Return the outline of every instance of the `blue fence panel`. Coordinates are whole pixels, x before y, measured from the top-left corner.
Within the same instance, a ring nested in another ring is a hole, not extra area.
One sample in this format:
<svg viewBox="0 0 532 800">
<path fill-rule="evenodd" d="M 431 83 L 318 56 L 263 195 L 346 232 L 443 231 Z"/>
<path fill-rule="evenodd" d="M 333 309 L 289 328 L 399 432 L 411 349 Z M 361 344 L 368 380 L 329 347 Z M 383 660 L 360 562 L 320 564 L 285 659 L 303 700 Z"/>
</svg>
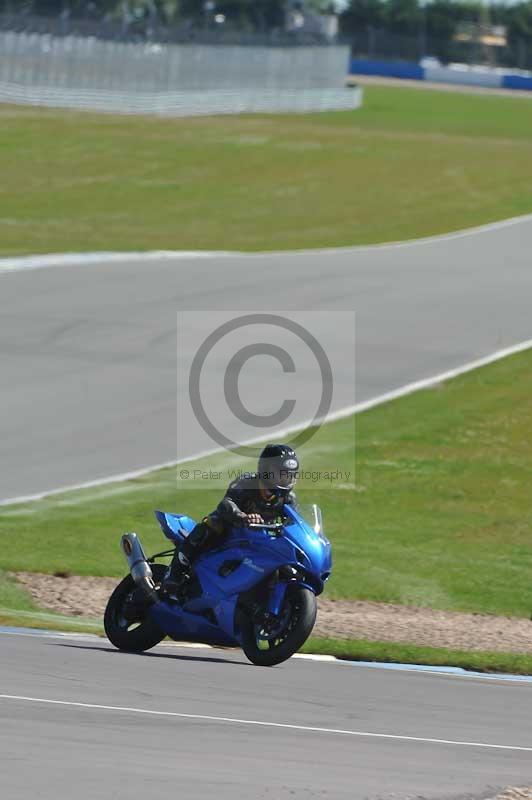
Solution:
<svg viewBox="0 0 532 800">
<path fill-rule="evenodd" d="M 532 77 L 523 76 L 515 75 L 505 75 L 502 84 L 503 88 L 522 90 L 527 90 L 532 91 Z"/>
<path fill-rule="evenodd" d="M 352 59 L 350 65 L 350 74 L 370 75 L 405 79 L 420 80 L 424 80 L 424 70 L 418 64 L 411 62 L 397 62 L 377 61 L 361 59 Z"/>
</svg>

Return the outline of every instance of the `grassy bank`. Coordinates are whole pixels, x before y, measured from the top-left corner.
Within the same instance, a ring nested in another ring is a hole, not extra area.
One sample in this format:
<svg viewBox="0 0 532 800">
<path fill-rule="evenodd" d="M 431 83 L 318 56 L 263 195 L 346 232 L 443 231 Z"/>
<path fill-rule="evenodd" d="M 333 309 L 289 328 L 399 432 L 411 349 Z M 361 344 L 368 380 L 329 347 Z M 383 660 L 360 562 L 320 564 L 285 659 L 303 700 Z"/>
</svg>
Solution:
<svg viewBox="0 0 532 800">
<path fill-rule="evenodd" d="M 11 627 L 21 627 L 31 629 L 49 630 L 76 633 L 89 633 L 103 636 L 103 626 L 101 620 L 63 615 L 39 610 L 26 611 L 0 607 L 0 625 Z"/>
<path fill-rule="evenodd" d="M 30 613 L 38 610 L 26 591 L 13 580 L 0 570 L 0 609 L 6 609 L 10 611 L 17 612 Z"/>
<path fill-rule="evenodd" d="M 301 502 L 319 501 L 334 548 L 334 571 L 328 587 L 328 596 L 529 617 L 532 609 L 532 510 L 529 477 L 532 472 L 532 351 L 525 352 L 438 386 L 373 409 L 357 417 L 356 481 L 330 489 L 310 483 L 302 484 L 299 494 Z M 186 512 L 198 518 L 218 502 L 224 483 L 208 484 L 201 491 L 180 480 L 171 468 L 131 481 L 58 496 L 34 503 L 0 509 L 0 551 L 4 570 L 69 571 L 79 574 L 120 575 L 126 569 L 117 543 L 122 530 L 138 530 L 148 551 L 163 549 L 165 542 L 151 513 L 154 508 Z M 353 469 L 352 418 L 324 426 L 306 456 L 305 469 Z M 220 467 L 226 456 L 202 462 L 204 467 Z"/>
<path fill-rule="evenodd" d="M 532 104 L 515 98 L 456 94 L 400 88 L 370 87 L 361 111 L 307 115 L 229 117 L 169 120 L 118 117 L 0 105 L 0 254 L 95 250 L 174 249 L 270 249 L 333 246 L 406 239 L 453 230 L 532 211 Z"/>
<path fill-rule="evenodd" d="M 446 667 L 451 666 L 472 671 L 532 675 L 532 655 L 509 653 L 451 650 L 446 648 L 428 647 L 362 640 L 342 640 L 318 638 L 313 637 L 305 644 L 301 652 L 307 653 L 332 655 L 344 660 L 386 663 L 417 664 Z"/>
</svg>

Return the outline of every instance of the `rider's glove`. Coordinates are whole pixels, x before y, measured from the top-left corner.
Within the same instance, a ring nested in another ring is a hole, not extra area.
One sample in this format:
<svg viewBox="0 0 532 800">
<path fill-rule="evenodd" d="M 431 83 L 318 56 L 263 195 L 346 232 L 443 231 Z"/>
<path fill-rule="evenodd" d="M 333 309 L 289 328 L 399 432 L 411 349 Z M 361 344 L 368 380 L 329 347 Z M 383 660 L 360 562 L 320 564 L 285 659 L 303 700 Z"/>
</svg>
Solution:
<svg viewBox="0 0 532 800">
<path fill-rule="evenodd" d="M 246 517 L 246 522 L 249 524 L 260 524 L 264 522 L 264 521 L 261 515 L 257 513 L 252 513 L 245 515 Z"/>
</svg>

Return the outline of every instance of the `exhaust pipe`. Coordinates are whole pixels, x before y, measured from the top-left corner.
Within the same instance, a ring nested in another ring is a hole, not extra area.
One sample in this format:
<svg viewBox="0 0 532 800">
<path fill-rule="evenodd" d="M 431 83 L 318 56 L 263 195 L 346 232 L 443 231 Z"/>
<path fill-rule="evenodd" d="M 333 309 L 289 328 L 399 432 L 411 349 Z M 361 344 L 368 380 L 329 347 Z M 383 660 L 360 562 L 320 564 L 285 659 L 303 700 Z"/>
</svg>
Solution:
<svg viewBox="0 0 532 800">
<path fill-rule="evenodd" d="M 152 604 L 159 602 L 160 598 L 156 591 L 151 568 L 148 562 L 139 539 L 136 533 L 131 532 L 123 535 L 121 539 L 121 547 L 127 561 L 131 575 L 136 584 L 139 585 Z"/>
</svg>

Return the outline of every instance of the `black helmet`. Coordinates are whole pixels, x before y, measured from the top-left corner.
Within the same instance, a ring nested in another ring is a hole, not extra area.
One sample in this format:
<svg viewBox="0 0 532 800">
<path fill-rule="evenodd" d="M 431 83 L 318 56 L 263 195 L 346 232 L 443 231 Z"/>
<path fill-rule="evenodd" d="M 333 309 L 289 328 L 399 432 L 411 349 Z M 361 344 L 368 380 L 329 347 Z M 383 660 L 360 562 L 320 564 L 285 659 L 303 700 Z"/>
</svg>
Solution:
<svg viewBox="0 0 532 800">
<path fill-rule="evenodd" d="M 295 485 L 299 468 L 299 462 L 294 450 L 286 444 L 268 444 L 260 454 L 258 465 L 258 475 L 263 484 L 274 494 L 280 497 L 288 495 Z"/>
</svg>

